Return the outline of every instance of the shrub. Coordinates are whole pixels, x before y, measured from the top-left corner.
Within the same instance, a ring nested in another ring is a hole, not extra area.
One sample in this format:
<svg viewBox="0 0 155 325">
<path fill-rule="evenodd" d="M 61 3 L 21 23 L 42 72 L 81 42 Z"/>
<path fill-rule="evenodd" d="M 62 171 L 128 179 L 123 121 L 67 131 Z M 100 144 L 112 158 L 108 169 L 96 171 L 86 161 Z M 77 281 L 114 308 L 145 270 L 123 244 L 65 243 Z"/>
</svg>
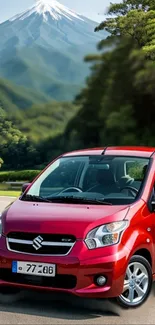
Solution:
<svg viewBox="0 0 155 325">
<path fill-rule="evenodd" d="M 19 181 L 21 181 L 32 182 L 35 177 L 40 173 L 40 170 L 24 170 L 22 171 L 12 171 L 0 172 L 0 182 Z"/>
</svg>

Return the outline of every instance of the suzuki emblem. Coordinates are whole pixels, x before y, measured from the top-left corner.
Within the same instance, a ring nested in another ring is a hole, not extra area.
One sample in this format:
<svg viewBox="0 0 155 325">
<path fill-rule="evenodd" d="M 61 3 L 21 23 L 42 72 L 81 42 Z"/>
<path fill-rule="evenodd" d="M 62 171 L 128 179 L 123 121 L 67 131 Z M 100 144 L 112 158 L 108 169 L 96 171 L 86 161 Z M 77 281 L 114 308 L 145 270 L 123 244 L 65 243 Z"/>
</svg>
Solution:
<svg viewBox="0 0 155 325">
<path fill-rule="evenodd" d="M 42 246 L 43 238 L 40 236 L 36 237 L 33 241 L 33 247 L 36 249 L 34 250 L 39 250 Z"/>
</svg>

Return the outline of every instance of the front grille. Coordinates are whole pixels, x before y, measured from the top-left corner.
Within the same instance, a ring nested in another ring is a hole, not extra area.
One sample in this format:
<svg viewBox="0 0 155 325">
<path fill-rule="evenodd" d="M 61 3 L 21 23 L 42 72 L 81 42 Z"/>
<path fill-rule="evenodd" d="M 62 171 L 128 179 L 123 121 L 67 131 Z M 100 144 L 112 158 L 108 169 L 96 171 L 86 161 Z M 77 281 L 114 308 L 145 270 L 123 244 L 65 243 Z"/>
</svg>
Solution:
<svg viewBox="0 0 155 325">
<path fill-rule="evenodd" d="M 76 239 L 73 235 L 59 234 L 38 234 L 34 233 L 16 232 L 11 232 L 8 234 L 8 238 L 18 239 L 27 240 L 33 240 L 39 235 L 43 237 L 45 241 L 58 242 L 64 242 L 64 240 L 66 240 L 72 243 L 74 243 Z"/>
<path fill-rule="evenodd" d="M 70 275 L 64 275 L 58 274 L 54 277 L 49 278 L 49 277 L 34 276 L 32 275 L 15 274 L 9 269 L 0 269 L 0 279 L 7 282 L 30 285 L 47 287 L 63 289 L 72 289 L 76 287 L 77 280 L 76 276 Z"/>
<path fill-rule="evenodd" d="M 12 232 L 8 234 L 7 239 L 7 243 L 8 249 L 13 251 L 18 252 L 29 254 L 40 255 L 54 255 L 61 256 L 69 254 L 76 241 L 75 237 L 71 235 L 53 234 L 39 234 L 19 232 Z"/>
<path fill-rule="evenodd" d="M 37 252 L 42 255 L 66 255 L 68 252 L 68 247 L 64 246 L 65 247 L 53 246 L 42 246 Z M 36 252 L 35 248 L 31 245 L 15 243 L 9 243 L 10 249 L 17 252 L 29 253 L 30 254 L 35 254 Z"/>
</svg>

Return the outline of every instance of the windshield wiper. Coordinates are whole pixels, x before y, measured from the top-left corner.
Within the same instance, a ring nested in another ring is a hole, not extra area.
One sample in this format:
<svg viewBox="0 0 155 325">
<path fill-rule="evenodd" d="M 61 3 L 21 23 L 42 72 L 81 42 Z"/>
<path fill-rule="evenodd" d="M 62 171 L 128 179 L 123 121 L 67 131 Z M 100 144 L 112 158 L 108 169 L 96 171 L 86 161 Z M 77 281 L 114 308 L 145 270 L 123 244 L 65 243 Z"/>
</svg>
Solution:
<svg viewBox="0 0 155 325">
<path fill-rule="evenodd" d="M 23 196 L 22 200 L 26 201 L 37 202 L 46 202 L 51 203 L 51 201 L 46 198 L 42 197 L 43 196 L 30 195 L 27 195 Z"/>
<path fill-rule="evenodd" d="M 112 205 L 111 203 L 107 202 L 97 199 L 92 199 L 83 197 L 65 196 L 61 196 L 49 197 L 45 197 L 33 195 L 25 195 L 22 199 L 23 201 L 40 202 L 45 202 L 49 203 L 56 202 L 76 203 L 78 202 L 79 203 L 96 204 L 108 205 Z"/>
<path fill-rule="evenodd" d="M 62 202 L 71 203 L 75 203 L 79 202 L 77 203 L 97 204 L 108 205 L 112 205 L 111 203 L 101 200 L 94 198 L 94 199 L 83 197 L 67 196 L 53 196 L 55 197 L 50 197 L 46 198 L 48 201 L 53 202 Z"/>
</svg>

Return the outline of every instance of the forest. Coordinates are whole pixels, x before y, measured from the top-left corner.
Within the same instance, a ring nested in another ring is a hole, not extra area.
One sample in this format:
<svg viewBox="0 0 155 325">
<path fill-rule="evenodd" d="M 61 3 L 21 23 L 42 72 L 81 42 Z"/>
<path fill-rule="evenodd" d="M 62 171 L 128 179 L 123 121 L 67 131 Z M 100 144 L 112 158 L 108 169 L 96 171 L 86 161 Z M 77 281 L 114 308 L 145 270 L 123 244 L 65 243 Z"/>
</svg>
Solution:
<svg viewBox="0 0 155 325">
<path fill-rule="evenodd" d="M 21 92 L 15 91 L 8 84 L 4 92 L 3 81 L 0 82 L 0 167 L 5 170 L 27 169 L 32 168 L 40 169 L 58 155 L 66 151 L 89 147 L 116 145 L 140 145 L 155 146 L 155 22 L 155 0 L 125 0 L 117 4 L 110 4 L 107 14 L 107 18 L 96 27 L 94 33 L 98 33 L 102 30 L 107 31 L 109 36 L 98 44 L 98 51 L 96 55 L 91 54 L 84 58 L 86 64 L 91 64 L 90 75 L 86 82 L 85 86 L 72 102 L 61 102 L 51 101 L 44 103 L 44 100 L 40 94 L 38 104 L 33 104 L 33 94 L 23 94 L 23 99 Z M 27 107 L 21 107 L 21 102 L 26 95 Z"/>
</svg>

